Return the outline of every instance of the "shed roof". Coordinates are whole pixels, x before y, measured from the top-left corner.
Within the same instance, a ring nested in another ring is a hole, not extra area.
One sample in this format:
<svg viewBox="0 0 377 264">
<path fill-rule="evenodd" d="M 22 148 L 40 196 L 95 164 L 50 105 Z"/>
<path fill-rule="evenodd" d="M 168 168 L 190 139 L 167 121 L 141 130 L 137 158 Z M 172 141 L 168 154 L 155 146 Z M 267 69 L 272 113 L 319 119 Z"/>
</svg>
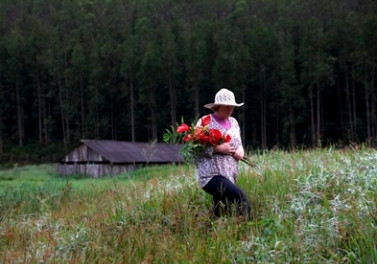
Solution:
<svg viewBox="0 0 377 264">
<path fill-rule="evenodd" d="M 132 142 L 108 140 L 81 140 L 80 142 L 86 146 L 111 163 L 131 163 L 146 162 L 155 163 L 178 162 L 183 162 L 183 157 L 180 152 L 182 146 L 178 145 L 162 143 L 150 143 Z M 63 161 L 71 154 L 68 154 L 60 160 Z M 71 153 L 75 151 L 74 149 Z"/>
</svg>

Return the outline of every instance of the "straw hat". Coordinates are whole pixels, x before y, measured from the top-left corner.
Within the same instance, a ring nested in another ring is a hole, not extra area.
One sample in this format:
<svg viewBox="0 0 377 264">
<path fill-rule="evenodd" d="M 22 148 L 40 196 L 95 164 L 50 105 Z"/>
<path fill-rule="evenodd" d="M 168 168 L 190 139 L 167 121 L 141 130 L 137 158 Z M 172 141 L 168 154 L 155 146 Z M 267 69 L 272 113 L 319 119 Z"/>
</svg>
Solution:
<svg viewBox="0 0 377 264">
<path fill-rule="evenodd" d="M 211 109 L 215 106 L 219 105 L 236 106 L 241 106 L 245 103 L 236 103 L 234 93 L 229 90 L 225 88 L 223 88 L 217 92 L 215 96 L 215 102 L 213 103 L 205 104 L 204 107 L 210 109 Z"/>
</svg>

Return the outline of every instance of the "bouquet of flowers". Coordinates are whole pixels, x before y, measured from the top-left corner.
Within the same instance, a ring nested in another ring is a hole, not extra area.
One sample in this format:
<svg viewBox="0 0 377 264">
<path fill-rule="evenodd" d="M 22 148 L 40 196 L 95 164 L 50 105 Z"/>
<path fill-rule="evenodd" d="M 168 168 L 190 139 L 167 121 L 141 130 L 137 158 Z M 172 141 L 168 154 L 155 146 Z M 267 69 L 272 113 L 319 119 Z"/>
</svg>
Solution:
<svg viewBox="0 0 377 264">
<path fill-rule="evenodd" d="M 227 134 L 224 135 L 220 130 L 213 128 L 209 128 L 208 124 L 209 125 L 211 118 L 210 114 L 201 118 L 201 125 L 197 127 L 196 123 L 189 126 L 182 120 L 181 125 L 177 125 L 176 129 L 172 125 L 171 130 L 167 130 L 163 137 L 164 142 L 170 143 L 181 144 L 183 143 L 184 145 L 181 151 L 183 156 L 186 163 L 190 162 L 198 156 L 205 152 L 206 147 L 210 146 L 214 147 L 223 143 L 230 142 L 231 136 Z M 245 157 L 240 160 L 251 166 L 253 166 L 249 160 Z"/>
</svg>

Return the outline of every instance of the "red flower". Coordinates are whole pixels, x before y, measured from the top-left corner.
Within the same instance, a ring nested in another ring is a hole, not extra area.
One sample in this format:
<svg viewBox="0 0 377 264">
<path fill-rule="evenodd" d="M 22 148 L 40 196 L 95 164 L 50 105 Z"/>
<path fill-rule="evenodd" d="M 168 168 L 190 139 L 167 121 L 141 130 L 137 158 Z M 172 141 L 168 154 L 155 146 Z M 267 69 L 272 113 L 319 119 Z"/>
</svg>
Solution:
<svg viewBox="0 0 377 264">
<path fill-rule="evenodd" d="M 191 161 L 196 157 L 194 156 L 200 155 L 205 152 L 205 148 L 210 146 L 214 147 L 221 144 L 225 143 L 229 143 L 231 140 L 231 136 L 227 134 L 223 135 L 219 129 L 209 128 L 209 124 L 211 120 L 211 116 L 207 115 L 202 118 L 199 126 L 189 126 L 182 121 L 182 124 L 176 128 L 172 127 L 171 131 L 167 130 L 163 137 L 164 141 L 170 143 L 185 143 L 182 149 L 182 153 L 186 162 Z M 245 157 L 240 160 L 253 167 L 253 164 Z"/>
<path fill-rule="evenodd" d="M 184 142 L 187 142 L 191 140 L 192 138 L 191 134 L 187 134 L 183 139 Z"/>
<path fill-rule="evenodd" d="M 200 134 L 198 138 L 198 141 L 203 145 L 207 145 L 208 143 L 209 141 L 210 143 L 211 138 L 208 134 L 204 133 L 202 134 Z"/>
<path fill-rule="evenodd" d="M 231 141 L 231 136 L 228 134 L 227 133 L 224 137 L 224 142 L 226 143 Z"/>
<path fill-rule="evenodd" d="M 204 133 L 204 129 L 201 127 L 195 127 L 194 132 L 194 134 L 196 138 L 200 137 L 200 135 Z"/>
<path fill-rule="evenodd" d="M 190 129 L 188 125 L 184 123 L 182 124 L 178 127 L 176 131 L 180 134 L 185 132 L 189 130 Z"/>
<path fill-rule="evenodd" d="M 222 137 L 222 132 L 217 129 L 210 129 L 209 131 L 212 137 L 211 136 L 210 144 L 212 144 L 214 146 L 218 145 L 220 141 L 220 140 Z"/>
<path fill-rule="evenodd" d="M 202 126 L 206 126 L 210 123 L 211 119 L 211 116 L 209 115 L 205 116 L 202 118 Z"/>
</svg>

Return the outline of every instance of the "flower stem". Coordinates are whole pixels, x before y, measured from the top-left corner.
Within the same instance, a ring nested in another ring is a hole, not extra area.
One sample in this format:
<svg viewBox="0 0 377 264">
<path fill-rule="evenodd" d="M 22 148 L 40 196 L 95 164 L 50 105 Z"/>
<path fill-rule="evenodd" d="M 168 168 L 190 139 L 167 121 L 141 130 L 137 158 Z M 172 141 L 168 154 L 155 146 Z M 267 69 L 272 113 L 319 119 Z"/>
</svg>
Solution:
<svg viewBox="0 0 377 264">
<path fill-rule="evenodd" d="M 248 159 L 250 158 L 244 157 L 240 160 L 251 167 L 252 167 L 256 166 Z"/>
</svg>

